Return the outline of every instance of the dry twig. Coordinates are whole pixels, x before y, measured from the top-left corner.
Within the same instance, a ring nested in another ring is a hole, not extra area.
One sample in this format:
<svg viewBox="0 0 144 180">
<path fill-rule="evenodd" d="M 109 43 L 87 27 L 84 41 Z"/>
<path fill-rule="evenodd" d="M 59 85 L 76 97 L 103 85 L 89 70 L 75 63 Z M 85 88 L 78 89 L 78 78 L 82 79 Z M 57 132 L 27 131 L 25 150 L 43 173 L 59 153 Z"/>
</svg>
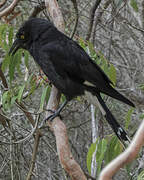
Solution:
<svg viewBox="0 0 144 180">
<path fill-rule="evenodd" d="M 1 12 L 0 13 L 0 17 L 7 16 L 11 13 L 12 13 L 14 9 L 19 2 L 21 0 L 13 0 L 13 2 L 6 8 Z"/>
<path fill-rule="evenodd" d="M 6 4 L 7 0 L 2 0 L 4 1 L 0 2 L 0 8 L 5 5 L 5 2 Z"/>
</svg>

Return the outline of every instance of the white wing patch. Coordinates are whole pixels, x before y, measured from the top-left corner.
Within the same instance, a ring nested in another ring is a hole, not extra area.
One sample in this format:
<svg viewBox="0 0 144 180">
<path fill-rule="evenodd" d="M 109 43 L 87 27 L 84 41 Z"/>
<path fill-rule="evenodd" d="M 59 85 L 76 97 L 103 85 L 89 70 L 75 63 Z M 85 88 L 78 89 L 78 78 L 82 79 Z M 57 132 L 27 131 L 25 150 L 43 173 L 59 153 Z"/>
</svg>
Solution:
<svg viewBox="0 0 144 180">
<path fill-rule="evenodd" d="M 85 82 L 82 84 L 90 86 L 95 87 L 94 84 L 91 83 L 87 81 L 83 81 Z"/>
</svg>

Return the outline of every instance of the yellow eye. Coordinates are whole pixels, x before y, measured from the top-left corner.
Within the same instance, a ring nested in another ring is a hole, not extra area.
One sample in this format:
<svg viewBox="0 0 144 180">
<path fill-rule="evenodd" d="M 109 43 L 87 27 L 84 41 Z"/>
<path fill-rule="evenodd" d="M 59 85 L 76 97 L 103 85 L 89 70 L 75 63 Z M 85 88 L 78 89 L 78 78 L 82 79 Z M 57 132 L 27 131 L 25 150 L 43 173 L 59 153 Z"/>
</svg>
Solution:
<svg viewBox="0 0 144 180">
<path fill-rule="evenodd" d="M 25 39 L 25 37 L 26 36 L 22 35 L 21 34 L 20 39 Z"/>
</svg>

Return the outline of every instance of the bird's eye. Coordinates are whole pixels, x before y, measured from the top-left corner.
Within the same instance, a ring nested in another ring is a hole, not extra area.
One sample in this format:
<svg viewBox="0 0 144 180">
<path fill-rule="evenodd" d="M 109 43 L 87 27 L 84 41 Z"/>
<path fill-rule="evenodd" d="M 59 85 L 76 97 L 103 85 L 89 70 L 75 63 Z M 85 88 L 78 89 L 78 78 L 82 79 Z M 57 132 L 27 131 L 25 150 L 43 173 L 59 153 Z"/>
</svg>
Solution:
<svg viewBox="0 0 144 180">
<path fill-rule="evenodd" d="M 23 39 L 21 40 L 25 39 L 25 36 L 24 35 L 20 35 L 20 39 Z"/>
</svg>

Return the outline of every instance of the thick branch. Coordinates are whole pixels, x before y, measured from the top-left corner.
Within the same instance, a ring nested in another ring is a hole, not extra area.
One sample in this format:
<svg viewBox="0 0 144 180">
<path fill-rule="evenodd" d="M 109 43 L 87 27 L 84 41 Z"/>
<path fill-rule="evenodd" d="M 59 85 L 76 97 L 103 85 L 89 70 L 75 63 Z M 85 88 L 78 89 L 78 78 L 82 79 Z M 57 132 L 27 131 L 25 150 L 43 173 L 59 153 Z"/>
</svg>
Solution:
<svg viewBox="0 0 144 180">
<path fill-rule="evenodd" d="M 45 5 L 48 11 L 51 16 L 51 18 L 52 18 L 55 25 L 60 31 L 64 32 L 64 26 L 65 28 L 64 24 L 64 20 L 60 9 L 56 0 L 45 0 Z"/>
<path fill-rule="evenodd" d="M 10 14 L 14 9 L 20 0 L 14 0 L 10 5 L 1 12 L 0 13 L 0 17 L 6 16 Z"/>
<path fill-rule="evenodd" d="M 71 176 L 72 180 L 86 180 L 86 178 L 78 163 L 74 159 L 70 150 L 68 139 L 68 137 L 65 124 L 61 121 L 59 117 L 56 117 L 50 124 L 48 121 L 48 126 L 50 127 L 54 134 L 56 138 L 56 143 L 58 155 L 62 166 L 70 176 Z M 48 109 L 56 110 L 58 106 L 60 98 L 60 95 L 55 87 L 53 85 L 51 92 L 50 97 L 47 108 Z M 48 111 L 46 116 L 48 116 L 50 115 Z"/>
<path fill-rule="evenodd" d="M 100 175 L 99 180 L 111 180 L 115 173 L 116 175 L 117 171 L 125 165 L 127 164 L 136 158 L 139 152 L 141 147 L 143 146 L 144 142 L 144 121 L 143 121 L 140 126 L 136 134 L 128 148 L 120 155 L 104 168 Z"/>
<path fill-rule="evenodd" d="M 35 9 L 33 11 L 29 18 L 34 17 L 38 16 L 36 15 L 38 14 L 43 10 L 46 8 L 45 5 L 45 3 L 43 1 L 41 4 L 33 8 Z"/>
<path fill-rule="evenodd" d="M 58 155 L 62 166 L 70 176 L 71 176 L 72 180 L 86 180 L 86 178 L 83 172 L 80 167 L 74 159 L 71 153 L 68 141 L 68 138 L 65 124 L 61 121 L 59 117 L 57 117 L 51 122 L 53 123 L 47 123 L 53 132 L 56 138 L 56 142 Z M 53 20 L 56 27 L 60 30 L 64 32 L 64 21 L 61 12 L 59 8 L 56 0 L 45 0 L 45 4 Z M 60 99 L 60 95 L 57 89 L 53 86 L 51 92 L 47 108 L 48 109 L 56 110 L 58 107 L 58 106 Z M 46 116 L 50 115 L 49 114 L 49 112 L 47 112 Z"/>
</svg>

